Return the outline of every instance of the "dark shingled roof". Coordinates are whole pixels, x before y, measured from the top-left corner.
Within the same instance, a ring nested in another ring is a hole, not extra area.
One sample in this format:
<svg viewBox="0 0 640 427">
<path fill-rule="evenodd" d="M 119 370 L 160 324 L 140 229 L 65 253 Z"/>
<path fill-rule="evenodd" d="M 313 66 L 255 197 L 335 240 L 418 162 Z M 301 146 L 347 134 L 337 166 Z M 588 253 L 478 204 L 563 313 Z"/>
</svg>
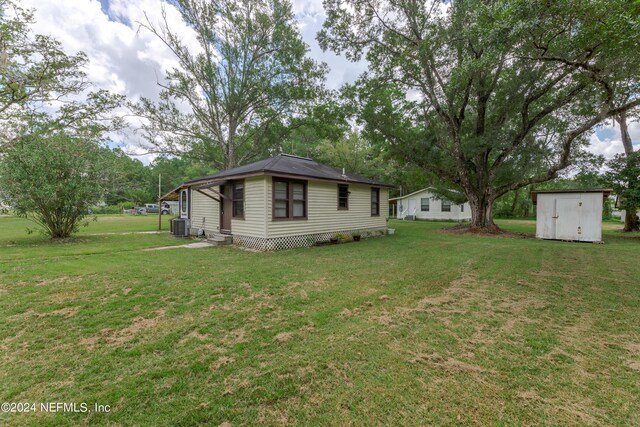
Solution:
<svg viewBox="0 0 640 427">
<path fill-rule="evenodd" d="M 394 187 L 392 185 L 358 175 L 346 172 L 343 176 L 342 171 L 329 166 L 318 163 L 312 159 L 285 154 L 280 154 L 273 157 L 238 167 L 212 175 L 189 181 L 184 184 L 186 186 L 200 182 L 221 179 L 231 179 L 240 178 L 245 176 L 266 175 L 287 175 L 310 179 L 335 181 L 347 183 L 355 183 L 375 186 L 390 187 Z"/>
</svg>

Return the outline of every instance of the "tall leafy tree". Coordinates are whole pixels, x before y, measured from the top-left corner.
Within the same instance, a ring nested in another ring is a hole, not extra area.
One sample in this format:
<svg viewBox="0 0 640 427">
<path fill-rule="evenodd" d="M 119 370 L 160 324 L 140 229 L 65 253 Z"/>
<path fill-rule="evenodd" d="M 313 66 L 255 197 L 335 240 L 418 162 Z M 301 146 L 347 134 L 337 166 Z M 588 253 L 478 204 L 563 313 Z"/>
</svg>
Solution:
<svg viewBox="0 0 640 427">
<path fill-rule="evenodd" d="M 619 206 L 627 212 L 633 212 L 633 218 L 626 217 L 625 226 L 625 231 L 631 232 L 640 230 L 640 221 L 635 213 L 640 207 L 640 152 L 633 152 L 629 154 L 622 154 L 618 155 L 608 163 L 609 170 L 605 174 L 605 179 L 613 189 L 615 193 L 619 198 Z"/>
<path fill-rule="evenodd" d="M 493 202 L 507 192 L 552 179 L 569 166 L 587 142 L 586 135 L 606 119 L 622 114 L 640 105 L 640 58 L 638 4 L 624 0 L 570 0 L 559 2 L 540 0 L 487 0 L 420 1 L 324 0 L 327 18 L 318 38 L 322 47 L 345 53 L 352 60 L 368 59 L 370 68 L 357 85 L 361 118 L 369 135 L 385 143 L 405 161 L 422 166 L 451 187 L 460 189 L 468 197 L 472 212 L 472 227 L 490 231 L 498 231 L 493 221 Z"/>
<path fill-rule="evenodd" d="M 187 25 L 196 32 L 199 45 L 197 49 L 186 45 L 180 35 L 172 31 L 166 20 L 158 26 L 148 21 L 141 25 L 162 40 L 175 56 L 180 66 L 167 73 L 164 81 L 159 83 L 161 90 L 159 103 L 145 98 L 132 106 L 134 112 L 145 119 L 143 129 L 153 151 L 165 154 L 180 155 L 188 154 L 217 168 L 225 170 L 251 160 L 265 151 L 266 146 L 278 144 L 278 130 L 286 129 L 291 118 L 304 113 L 304 107 L 317 98 L 326 69 L 306 56 L 308 48 L 300 38 L 289 1 L 285 0 L 177 0 L 171 4 L 177 7 Z"/>
<path fill-rule="evenodd" d="M 122 97 L 103 91 L 89 92 L 83 101 L 73 100 L 68 96 L 85 92 L 90 86 L 82 69 L 87 63 L 86 55 L 82 53 L 70 55 L 64 52 L 60 43 L 52 37 L 30 33 L 30 26 L 34 21 L 33 12 L 20 7 L 18 3 L 12 0 L 0 0 L 0 153 L 9 149 L 26 135 L 51 133 L 65 129 L 69 132 L 83 133 L 108 130 L 122 125 L 121 121 L 114 119 L 110 112 L 122 102 Z M 45 113 L 43 108 L 52 102 L 62 100 L 66 101 L 60 108 L 51 109 Z"/>
<path fill-rule="evenodd" d="M 155 191 L 150 192 L 149 182 L 153 179 L 151 170 L 144 166 L 142 162 L 136 159 L 129 157 L 125 152 L 118 148 L 113 150 L 106 148 L 104 150 L 105 162 L 112 173 L 112 179 L 104 194 L 104 202 L 108 205 L 113 205 L 124 202 L 130 202 L 134 204 L 150 203 L 157 200 L 157 183 Z"/>
</svg>

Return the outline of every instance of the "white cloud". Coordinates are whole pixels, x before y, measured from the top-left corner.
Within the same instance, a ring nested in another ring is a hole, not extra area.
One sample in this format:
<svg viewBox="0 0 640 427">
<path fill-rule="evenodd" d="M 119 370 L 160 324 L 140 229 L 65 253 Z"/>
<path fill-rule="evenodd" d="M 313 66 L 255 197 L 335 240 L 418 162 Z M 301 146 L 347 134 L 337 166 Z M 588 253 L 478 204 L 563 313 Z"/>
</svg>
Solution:
<svg viewBox="0 0 640 427">
<path fill-rule="evenodd" d="M 159 91 L 156 81 L 163 78 L 166 71 L 178 65 L 173 55 L 161 41 L 147 30 L 139 28 L 138 22 L 146 22 L 147 17 L 155 25 L 162 21 L 162 7 L 166 12 L 167 20 L 172 30 L 178 33 L 191 48 L 198 49 L 195 33 L 183 22 L 177 9 L 163 0 L 109 0 L 106 14 L 98 0 L 22 0 L 22 6 L 36 9 L 34 32 L 51 35 L 61 42 L 66 51 L 71 54 L 82 51 L 89 57 L 90 62 L 86 70 L 89 79 L 95 86 L 125 95 L 132 101 L 142 96 L 157 100 Z M 319 62 L 328 63 L 330 70 L 327 80 L 328 89 L 337 89 L 345 83 L 352 82 L 367 69 L 367 62 L 352 63 L 342 56 L 321 50 L 315 38 L 326 17 L 321 0 L 297 0 L 292 3 L 302 37 L 309 46 L 309 55 Z M 590 151 L 608 158 L 623 151 L 618 127 L 607 126 L 599 129 L 591 138 Z M 145 145 L 139 135 L 131 129 L 125 135 L 114 139 L 129 151 L 141 153 L 140 146 Z M 630 123 L 631 138 L 636 144 L 640 144 L 640 122 Z M 144 160 L 149 161 L 153 156 L 145 156 Z"/>
<path fill-rule="evenodd" d="M 602 155 L 607 159 L 613 158 L 616 154 L 620 154 L 624 153 L 624 147 L 622 142 L 620 129 L 618 125 L 609 124 L 598 129 L 595 133 L 590 136 L 590 145 L 588 149 L 591 152 L 598 155 Z M 640 149 L 640 122 L 636 121 L 628 123 L 629 133 L 633 142 L 635 151 Z"/>
</svg>

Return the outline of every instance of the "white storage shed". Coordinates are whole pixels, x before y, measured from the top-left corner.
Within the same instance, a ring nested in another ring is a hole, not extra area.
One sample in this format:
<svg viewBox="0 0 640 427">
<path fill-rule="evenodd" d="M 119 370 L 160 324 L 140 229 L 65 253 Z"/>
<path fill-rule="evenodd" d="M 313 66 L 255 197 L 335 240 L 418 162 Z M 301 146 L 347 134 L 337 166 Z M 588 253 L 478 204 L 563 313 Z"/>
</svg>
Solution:
<svg viewBox="0 0 640 427">
<path fill-rule="evenodd" d="M 531 192 L 533 202 L 536 207 L 536 237 L 542 239 L 548 239 L 572 241 L 597 242 L 602 241 L 602 223 L 603 203 L 611 193 L 611 189 L 560 189 L 558 190 L 540 190 Z"/>
</svg>

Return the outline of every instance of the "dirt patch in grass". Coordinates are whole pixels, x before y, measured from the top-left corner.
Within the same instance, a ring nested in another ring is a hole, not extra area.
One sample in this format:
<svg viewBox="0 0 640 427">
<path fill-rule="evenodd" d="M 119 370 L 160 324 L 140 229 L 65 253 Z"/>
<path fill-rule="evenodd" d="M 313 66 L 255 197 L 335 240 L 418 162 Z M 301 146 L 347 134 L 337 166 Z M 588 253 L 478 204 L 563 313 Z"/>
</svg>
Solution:
<svg viewBox="0 0 640 427">
<path fill-rule="evenodd" d="M 226 346 L 233 346 L 247 341 L 248 339 L 247 334 L 244 328 L 233 330 L 228 333 L 222 338 L 221 343 Z"/>
<path fill-rule="evenodd" d="M 451 227 L 446 227 L 436 231 L 445 234 L 472 235 L 476 235 L 509 238 L 534 238 L 533 234 L 506 231 L 496 226 L 492 228 L 487 228 L 473 227 L 467 224 L 461 224 Z"/>
<path fill-rule="evenodd" d="M 353 310 L 347 309 L 349 308 L 345 308 L 340 312 L 336 315 L 336 316 L 341 319 L 347 319 L 358 315 L 362 311 L 358 308 L 354 308 Z"/>
<path fill-rule="evenodd" d="M 182 345 L 183 344 L 190 340 L 203 341 L 207 340 L 210 336 L 207 334 L 202 334 L 196 330 L 193 330 L 182 338 L 178 343 Z"/>
<path fill-rule="evenodd" d="M 275 341 L 279 343 L 285 343 L 291 340 L 294 336 L 294 334 L 290 332 L 280 332 L 282 333 L 278 333 L 274 338 L 274 342 Z"/>
<path fill-rule="evenodd" d="M 626 360 L 626 365 L 632 370 L 640 372 L 640 360 L 628 360 L 627 362 Z"/>
<path fill-rule="evenodd" d="M 486 369 L 476 365 L 458 360 L 451 357 L 443 358 L 440 354 L 436 353 L 426 354 L 418 353 L 408 360 L 413 364 L 430 364 L 452 372 L 475 373 L 479 374 L 484 373 L 496 374 L 497 372 L 492 369 Z"/>
<path fill-rule="evenodd" d="M 61 285 L 59 284 L 71 284 L 80 282 L 82 280 L 82 276 L 68 277 L 70 276 L 65 276 L 61 277 L 49 279 L 47 278 L 42 278 L 36 279 L 35 285 L 38 286 Z"/>
<path fill-rule="evenodd" d="M 221 367 L 226 366 L 236 361 L 234 360 L 236 359 L 226 356 L 222 356 L 215 361 L 211 366 L 211 369 L 215 371 L 219 370 Z"/>
<path fill-rule="evenodd" d="M 107 328 L 100 331 L 99 335 L 81 339 L 79 343 L 89 350 L 94 350 L 98 343 L 103 342 L 111 346 L 120 346 L 128 343 L 136 338 L 140 334 L 146 331 L 156 329 L 166 322 L 165 313 L 162 309 L 156 312 L 157 316 L 152 318 L 139 317 L 135 317 L 130 325 L 124 328 L 118 329 Z"/>
<path fill-rule="evenodd" d="M 76 315 L 80 308 L 81 307 L 67 307 L 49 312 L 43 313 L 39 313 L 35 314 L 35 317 L 42 318 L 53 316 L 62 316 L 66 318 Z"/>
</svg>

